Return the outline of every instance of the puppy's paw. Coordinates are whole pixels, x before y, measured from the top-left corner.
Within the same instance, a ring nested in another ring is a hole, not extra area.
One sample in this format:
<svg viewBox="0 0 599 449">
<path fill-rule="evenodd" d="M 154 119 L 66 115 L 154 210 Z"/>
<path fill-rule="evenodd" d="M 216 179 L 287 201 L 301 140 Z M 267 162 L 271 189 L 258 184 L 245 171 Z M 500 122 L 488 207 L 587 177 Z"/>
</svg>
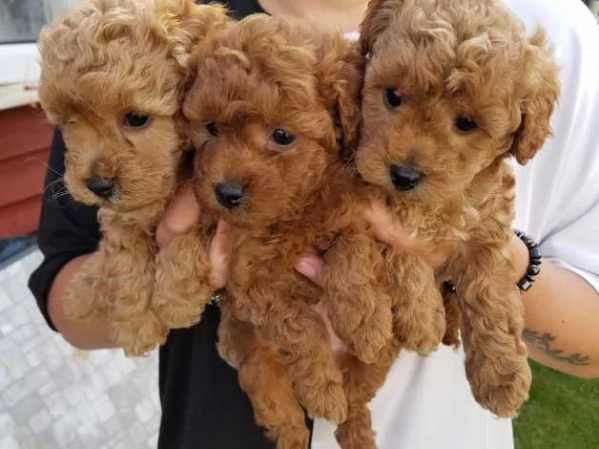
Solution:
<svg viewBox="0 0 599 449">
<path fill-rule="evenodd" d="M 418 353 L 423 356 L 427 356 L 439 347 L 445 334 L 446 326 L 445 312 L 440 294 L 437 291 L 431 300 L 420 302 L 417 306 L 412 318 L 408 320 L 400 316 L 394 317 L 394 333 L 404 348 Z"/>
<path fill-rule="evenodd" d="M 180 301 L 177 298 L 171 301 L 172 298 L 166 298 L 165 304 L 157 309 L 156 312 L 159 317 L 169 329 L 187 328 L 192 326 L 199 322 L 202 314 L 205 308 L 206 302 L 195 301 L 197 302 L 190 301 L 186 302 Z M 194 298 L 199 298 L 202 296 L 194 296 Z M 199 294 L 206 294 L 203 292 Z"/>
<path fill-rule="evenodd" d="M 346 449 L 378 449 L 375 439 L 375 435 L 371 428 L 358 429 L 360 428 L 353 429 L 344 423 L 337 429 L 335 436 L 341 448 Z"/>
<path fill-rule="evenodd" d="M 89 276 L 85 275 L 73 279 L 68 285 L 65 294 L 65 300 L 64 307 L 66 315 L 73 320 L 81 321 L 85 321 L 101 315 L 100 295 L 109 296 L 111 293 L 107 287 L 103 289 L 101 285 L 94 286 L 93 278 Z"/>
<path fill-rule="evenodd" d="M 276 449 L 307 449 L 309 441 L 309 432 L 307 426 L 296 427 L 298 426 L 285 426 L 279 429 L 279 434 L 276 438 Z"/>
<path fill-rule="evenodd" d="M 497 362 L 495 360 L 478 367 L 473 366 L 467 372 L 477 371 L 477 375 L 469 376 L 474 396 L 476 400 L 479 404 L 499 417 L 504 418 L 513 417 L 521 406 L 528 398 L 528 394 L 532 378 L 531 370 L 526 360 L 521 360 L 517 368 L 510 373 L 500 373 L 499 370 L 503 367 L 498 367 Z"/>
<path fill-rule="evenodd" d="M 346 421 L 339 425 L 335 433 L 335 436 L 341 448 L 346 449 L 378 449 L 376 443 L 375 434 L 372 428 L 370 413 L 368 410 L 358 410 L 354 409 L 354 413 L 350 413 L 350 415 Z M 366 407 L 365 405 L 362 409 Z"/>
<path fill-rule="evenodd" d="M 370 319 L 363 322 L 353 333 L 348 336 L 346 343 L 350 351 L 361 361 L 368 364 L 375 362 L 377 360 L 382 349 L 391 339 L 393 335 L 392 330 L 391 314 L 389 312 L 386 317 L 378 316 L 374 316 Z"/>
<path fill-rule="evenodd" d="M 117 322 L 112 322 L 111 335 L 115 341 L 124 351 L 127 356 L 141 356 L 161 345 L 165 342 L 168 334 L 168 330 L 164 323 L 152 312 L 148 311 L 132 320 Z"/>
<path fill-rule="evenodd" d="M 81 293 L 81 289 L 75 289 L 69 288 L 65 294 L 65 298 L 64 309 L 66 314 L 70 319 L 78 321 L 84 321 L 91 318 L 93 315 L 93 303 L 86 298 L 84 293 Z"/>
<path fill-rule="evenodd" d="M 341 385 L 332 382 L 320 388 L 316 387 L 301 394 L 298 391 L 299 400 L 306 409 L 309 416 L 323 418 L 336 424 L 342 423 L 347 417 L 348 406 L 346 396 Z"/>
</svg>

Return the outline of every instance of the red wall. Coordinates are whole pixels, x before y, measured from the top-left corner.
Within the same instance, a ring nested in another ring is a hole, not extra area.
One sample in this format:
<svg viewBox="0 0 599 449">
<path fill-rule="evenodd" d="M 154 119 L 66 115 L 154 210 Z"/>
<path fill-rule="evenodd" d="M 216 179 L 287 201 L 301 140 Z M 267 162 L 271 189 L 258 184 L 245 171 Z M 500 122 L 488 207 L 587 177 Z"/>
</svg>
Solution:
<svg viewBox="0 0 599 449">
<path fill-rule="evenodd" d="M 25 106 L 8 110 L 0 111 L 0 238 L 28 234 L 37 231 L 43 186 L 47 165 L 49 148 L 53 128 L 46 120 L 42 111 L 29 106 Z"/>
</svg>

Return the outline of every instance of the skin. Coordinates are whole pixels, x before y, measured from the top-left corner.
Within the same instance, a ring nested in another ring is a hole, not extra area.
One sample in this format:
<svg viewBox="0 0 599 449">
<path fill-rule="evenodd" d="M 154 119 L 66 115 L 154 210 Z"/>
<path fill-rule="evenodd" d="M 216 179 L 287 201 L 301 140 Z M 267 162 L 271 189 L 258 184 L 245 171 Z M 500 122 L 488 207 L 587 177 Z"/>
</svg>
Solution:
<svg viewBox="0 0 599 449">
<path fill-rule="evenodd" d="M 531 358 L 554 369 L 576 376 L 587 378 L 599 378 L 599 293 L 581 277 L 544 259 L 542 269 L 532 288 L 521 296 L 525 306 L 525 337 Z M 64 294 L 66 285 L 88 256 L 82 256 L 68 262 L 56 277 L 49 295 L 49 313 L 54 324 L 68 342 L 82 349 L 110 348 L 116 345 L 109 339 L 106 323 L 98 322 L 80 323 L 69 320 L 64 311 Z M 356 31 L 367 6 L 367 0 L 304 0 L 300 2 L 289 0 L 261 0 L 261 6 L 272 14 L 298 19 L 310 20 L 315 17 L 346 32 Z M 182 189 L 175 196 L 157 230 L 156 237 L 159 247 L 175 236 L 189 230 L 202 214 L 191 190 Z M 367 216 L 373 225 L 379 241 L 416 252 L 426 257 L 433 267 L 440 265 L 443 261 L 431 248 L 425 248 L 416 240 L 411 240 L 382 205 L 373 204 Z M 210 246 L 210 259 L 212 267 L 211 286 L 215 289 L 224 287 L 228 265 L 228 225 L 221 223 Z M 298 261 L 297 270 L 315 283 L 319 283 L 323 262 L 314 254 L 308 251 L 305 257 Z M 514 279 L 515 283 L 525 274 L 528 264 L 528 250 L 518 237 L 513 237 L 511 243 L 517 275 Z"/>
</svg>

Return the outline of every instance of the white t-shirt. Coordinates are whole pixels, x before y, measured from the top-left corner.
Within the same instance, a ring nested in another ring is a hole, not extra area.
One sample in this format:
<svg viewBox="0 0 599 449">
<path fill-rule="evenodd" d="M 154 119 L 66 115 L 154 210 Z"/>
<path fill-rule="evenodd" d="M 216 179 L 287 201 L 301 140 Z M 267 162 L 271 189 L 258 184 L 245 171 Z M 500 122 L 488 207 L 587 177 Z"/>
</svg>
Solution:
<svg viewBox="0 0 599 449">
<path fill-rule="evenodd" d="M 554 136 L 537 156 L 524 167 L 517 166 L 517 214 L 515 226 L 529 233 L 541 242 L 542 254 L 548 259 L 577 273 L 599 290 L 599 27 L 580 0 L 505 0 L 532 31 L 537 22 L 545 27 L 561 67 L 562 94 L 559 106 L 553 117 Z M 513 449 L 512 420 L 497 418 L 483 409 L 474 401 L 465 375 L 462 352 L 443 347 L 425 359 L 409 352 L 402 352 L 388 376 L 386 383 L 370 403 L 379 449 Z M 312 449 L 337 449 L 333 425 L 318 419 L 314 427 Z"/>
</svg>

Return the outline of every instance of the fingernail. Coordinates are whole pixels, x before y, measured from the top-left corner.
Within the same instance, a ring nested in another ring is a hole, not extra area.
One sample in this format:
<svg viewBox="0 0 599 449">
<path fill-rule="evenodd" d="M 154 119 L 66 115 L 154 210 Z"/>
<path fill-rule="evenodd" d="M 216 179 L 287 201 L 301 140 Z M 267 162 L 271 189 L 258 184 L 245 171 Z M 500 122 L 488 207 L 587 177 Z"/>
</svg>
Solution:
<svg viewBox="0 0 599 449">
<path fill-rule="evenodd" d="M 317 268 L 311 263 L 307 261 L 301 261 L 297 266 L 297 270 L 303 275 L 308 278 L 312 280 L 316 278 L 317 274 Z"/>
</svg>

